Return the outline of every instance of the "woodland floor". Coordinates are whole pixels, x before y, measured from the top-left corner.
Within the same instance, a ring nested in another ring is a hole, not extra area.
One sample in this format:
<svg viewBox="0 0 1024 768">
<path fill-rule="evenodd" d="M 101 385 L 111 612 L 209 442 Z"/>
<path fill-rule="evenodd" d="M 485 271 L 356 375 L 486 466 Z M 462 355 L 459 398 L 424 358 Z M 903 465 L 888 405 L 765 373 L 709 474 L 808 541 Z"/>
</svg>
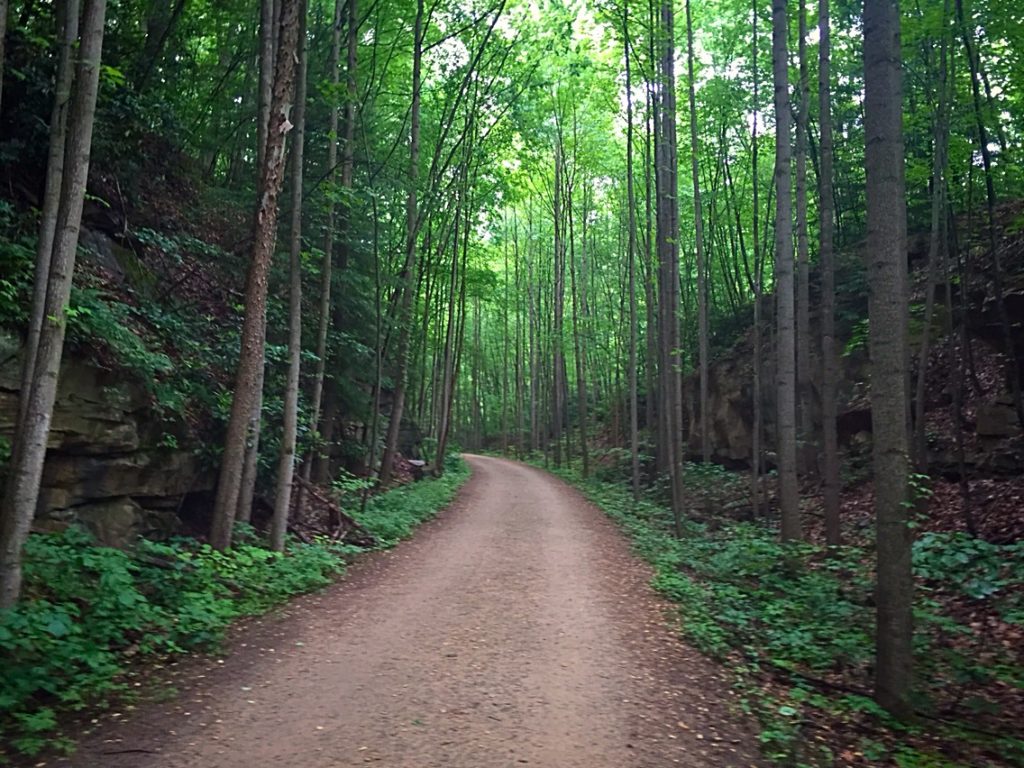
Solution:
<svg viewBox="0 0 1024 768">
<path fill-rule="evenodd" d="M 538 469 L 496 458 L 468 457 L 474 474 L 450 508 L 409 542 L 353 566 L 346 580 L 322 592 L 293 601 L 288 607 L 235 633 L 223 657 L 185 662 L 163 700 L 141 703 L 131 712 L 108 716 L 80 740 L 77 754 L 59 764 L 83 767 L 321 768 L 377 764 L 392 767 L 493 768 L 528 765 L 564 768 L 680 765 L 718 767 L 761 765 L 754 727 L 739 715 L 721 669 L 681 643 L 665 604 L 647 586 L 651 575 L 610 521 L 567 485 Z"/>
</svg>

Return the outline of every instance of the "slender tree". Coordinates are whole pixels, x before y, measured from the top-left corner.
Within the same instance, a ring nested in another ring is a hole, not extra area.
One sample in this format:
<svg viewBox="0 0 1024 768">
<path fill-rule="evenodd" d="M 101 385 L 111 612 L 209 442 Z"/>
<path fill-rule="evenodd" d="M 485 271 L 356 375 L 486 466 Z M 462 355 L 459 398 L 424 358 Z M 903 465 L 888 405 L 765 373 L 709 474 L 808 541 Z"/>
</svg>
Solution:
<svg viewBox="0 0 1024 768">
<path fill-rule="evenodd" d="M 78 40 L 80 0 L 69 0 L 56 6 L 59 35 L 58 63 L 55 81 L 55 93 L 50 123 L 50 134 L 40 229 L 36 251 L 32 306 L 24 351 L 20 392 L 26 393 L 31 390 L 40 338 L 45 318 L 46 295 L 49 285 L 49 273 L 57 227 L 59 210 L 61 204 L 68 122 L 75 71 L 74 50 Z M 23 429 L 27 410 L 31 397 L 19 397 L 19 412 L 16 426 L 17 432 Z"/>
<path fill-rule="evenodd" d="M 425 13 L 423 0 L 417 0 L 413 34 L 412 95 L 410 113 L 409 156 L 406 201 L 405 262 L 400 280 L 401 302 L 398 319 L 397 363 L 394 394 L 384 450 L 378 475 L 381 485 L 387 485 L 390 481 L 393 469 L 394 458 L 397 451 L 408 376 L 408 355 L 411 312 L 416 282 L 417 258 L 418 200 L 420 138 L 420 124 L 421 82 L 424 24 Z"/>
<path fill-rule="evenodd" d="M 794 263 L 792 227 L 790 108 L 788 70 L 788 45 L 787 0 L 773 0 L 773 70 L 776 129 L 775 179 L 776 195 L 775 228 L 777 327 L 777 403 L 776 436 L 779 467 L 779 493 L 781 512 L 781 535 L 783 540 L 798 540 L 802 536 L 796 466 L 796 375 L 794 311 Z"/>
<path fill-rule="evenodd" d="M 270 119 L 253 228 L 253 250 L 246 281 L 246 310 L 242 328 L 240 356 L 235 378 L 234 396 L 225 441 L 209 542 L 218 549 L 230 547 L 239 498 L 241 494 L 246 432 L 258 397 L 257 386 L 262 380 L 266 319 L 267 277 L 276 239 L 278 219 L 278 199 L 283 185 L 286 153 L 285 138 L 292 125 L 289 119 L 293 103 L 296 68 L 300 0 L 282 0 L 280 32 L 280 53 L 276 62 Z"/>
<path fill-rule="evenodd" d="M 841 545 L 840 510 L 840 482 L 837 429 L 837 390 L 839 377 L 835 335 L 835 304 L 833 154 L 830 62 L 831 48 L 829 0 L 819 0 L 819 70 L 818 75 L 820 136 L 819 155 L 819 251 L 822 291 L 821 314 L 822 343 L 822 439 L 824 512 L 826 543 L 830 546 Z"/>
<path fill-rule="evenodd" d="M 700 391 L 699 400 L 702 462 L 709 463 L 711 458 L 711 443 L 709 431 L 709 412 L 708 383 L 709 369 L 708 308 L 707 304 L 708 282 L 704 243 L 704 221 L 701 203 L 699 161 L 699 148 L 695 94 L 693 34 L 690 0 L 686 1 L 688 87 L 691 151 L 691 166 L 694 202 L 695 240 L 697 267 L 699 367 Z"/>
<path fill-rule="evenodd" d="M 630 51 L 631 47 L 629 27 L 629 0 L 623 3 L 623 27 L 626 97 L 626 168 L 628 235 L 627 258 L 629 321 L 629 354 L 627 368 L 629 395 L 630 427 L 631 483 L 634 502 L 638 501 L 640 496 L 639 422 L 638 403 L 638 324 L 636 282 L 637 231 L 633 155 L 634 137 L 632 79 Z"/>
<path fill-rule="evenodd" d="M 807 165 L 810 111 L 807 42 L 807 15 L 806 0 L 798 0 L 798 65 L 799 71 L 796 137 L 797 279 L 796 301 L 797 305 L 797 358 L 798 434 L 798 467 L 806 474 L 812 470 L 813 459 L 810 453 L 813 443 L 813 416 L 811 406 L 811 380 L 810 295 L 809 289 L 810 271 Z"/>
<path fill-rule="evenodd" d="M 898 717 L 911 714 L 912 656 L 912 603 L 911 538 L 907 515 L 909 462 L 907 424 L 907 306 L 906 227 L 899 0 L 865 0 L 864 15 L 865 119 L 865 151 L 870 332 L 871 379 L 877 559 L 875 696 L 880 704 Z"/>
<path fill-rule="evenodd" d="M 26 355 L 24 365 L 33 364 L 28 388 L 21 391 L 19 398 L 27 404 L 19 407 L 20 419 L 14 439 L 11 459 L 0 514 L 0 609 L 12 606 L 19 598 L 22 576 L 22 552 L 36 509 L 58 381 L 66 324 L 65 318 L 72 284 L 82 213 L 88 178 L 104 31 L 106 0 L 86 0 L 77 45 L 75 88 L 67 121 L 60 198 L 55 211 L 56 223 L 42 222 L 43 234 L 52 226 L 52 248 L 47 272 L 36 277 L 47 281 L 35 356 Z M 58 140 L 64 131 L 59 118 L 55 122 Z M 64 20 L 66 35 L 72 14 L 68 13 Z"/>
<path fill-rule="evenodd" d="M 291 212 L 289 254 L 289 304 L 288 367 L 284 397 L 283 425 L 277 472 L 275 500 L 270 532 L 270 547 L 275 551 L 283 551 L 292 496 L 297 441 L 299 385 L 302 345 L 301 341 L 302 319 L 302 230 L 303 160 L 305 133 L 307 54 L 306 33 L 306 0 L 300 0 L 298 31 L 294 119 L 295 128 L 291 152 Z"/>
</svg>

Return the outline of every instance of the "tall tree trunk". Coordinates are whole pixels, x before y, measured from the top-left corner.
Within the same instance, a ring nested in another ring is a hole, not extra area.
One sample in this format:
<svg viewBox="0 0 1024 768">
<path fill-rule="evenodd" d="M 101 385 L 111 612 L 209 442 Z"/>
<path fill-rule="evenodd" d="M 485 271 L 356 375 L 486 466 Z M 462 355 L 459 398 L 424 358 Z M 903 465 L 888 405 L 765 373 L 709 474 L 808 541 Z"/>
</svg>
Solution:
<svg viewBox="0 0 1024 768">
<path fill-rule="evenodd" d="M 328 200 L 321 271 L 316 352 L 317 357 L 310 408 L 310 426 L 321 446 L 314 447 L 314 452 L 327 450 L 321 441 L 323 433 L 320 423 L 328 351 L 327 342 L 331 319 L 331 293 L 332 289 L 336 207 L 334 194 L 328 194 Z M 351 189 L 354 154 L 357 36 L 356 0 L 335 0 L 331 52 L 328 68 L 332 86 L 332 93 L 336 94 L 340 79 L 339 69 L 341 29 L 345 7 L 348 14 L 347 95 L 345 105 L 345 135 L 342 177 L 342 188 Z M 331 103 L 328 134 L 327 165 L 331 182 L 337 182 L 336 171 L 338 148 L 339 110 L 335 97 Z M 303 466 L 303 479 L 310 481 L 314 457 L 309 455 Z M 344 221 L 349 223 L 350 217 L 346 214 Z"/>
<path fill-rule="evenodd" d="M 787 0 L 773 0 L 773 57 L 774 101 L 776 124 L 775 184 L 777 191 L 775 224 L 777 327 L 777 449 L 779 465 L 779 492 L 781 512 L 781 536 L 784 541 L 799 539 L 802 535 L 797 477 L 796 376 L 794 309 L 794 262 L 792 229 L 791 154 L 791 123 L 789 98 Z"/>
<path fill-rule="evenodd" d="M 589 477 L 589 458 L 587 444 L 587 393 L 585 375 L 584 349 L 581 337 L 581 307 L 580 292 L 584 289 L 582 280 L 577 281 L 577 265 L 574 232 L 574 211 L 570 206 L 569 213 L 569 234 L 572 325 L 577 392 L 577 404 L 580 440 L 581 473 L 584 478 Z M 586 232 L 584 228 L 582 240 L 585 248 Z M 587 213 L 584 205 L 583 221 L 585 222 Z"/>
<path fill-rule="evenodd" d="M 872 410 L 877 554 L 875 695 L 879 704 L 897 716 L 911 715 L 912 655 L 912 603 L 911 538 L 907 517 L 909 459 L 907 425 L 907 318 L 906 229 L 899 0 L 864 0 L 865 148 L 868 266 L 870 293 L 871 406 Z"/>
<path fill-rule="evenodd" d="M 678 172 L 676 132 L 674 10 L 671 0 L 663 0 L 661 7 L 661 44 L 660 69 L 661 81 L 660 182 L 658 186 L 659 218 L 658 236 L 659 258 L 662 265 L 661 285 L 662 301 L 663 419 L 666 424 L 666 449 L 672 494 L 672 507 L 676 534 L 681 536 L 684 511 L 682 415 L 682 363 L 680 350 L 679 313 L 680 268 L 679 263 Z"/>
<path fill-rule="evenodd" d="M 261 0 L 260 7 L 259 92 L 257 119 L 257 173 L 262 174 L 265 164 L 265 158 L 271 111 L 272 94 L 274 81 L 276 56 L 275 41 L 277 37 L 276 26 L 278 22 L 276 7 L 282 0 Z"/>
<path fill-rule="evenodd" d="M 245 449 L 238 501 L 236 507 L 236 521 L 249 523 L 255 496 L 259 465 L 259 450 L 262 428 L 262 406 L 266 364 L 263 360 L 257 368 L 254 387 L 255 397 L 246 428 L 247 440 Z M 266 328 L 265 321 L 260 332 L 265 339 Z"/>
<path fill-rule="evenodd" d="M 554 436 L 554 463 L 556 468 L 560 468 L 562 463 L 562 446 L 561 442 L 564 417 L 563 409 L 564 375 L 563 317 L 564 307 L 564 266 L 562 222 L 562 178 L 564 171 L 564 158 L 560 133 L 555 149 L 555 168 L 553 198 L 553 222 L 554 230 L 553 261 L 554 279 L 552 353 L 553 372 L 552 405 Z"/>
<path fill-rule="evenodd" d="M 753 382 L 752 386 L 753 416 L 751 454 L 751 495 L 752 513 L 755 518 L 760 516 L 760 476 L 763 428 L 762 383 L 763 375 L 762 310 L 763 269 L 759 233 L 759 201 L 758 126 L 759 109 L 758 34 L 758 0 L 751 0 L 752 18 L 752 63 L 753 109 L 751 153 L 752 193 L 752 240 L 754 271 L 752 290 L 754 297 L 753 320 Z"/>
<path fill-rule="evenodd" d="M 47 166 L 39 236 L 36 251 L 32 306 L 24 352 L 18 414 L 16 433 L 24 429 L 24 423 L 30 399 L 27 395 L 31 390 L 40 338 L 45 318 L 45 308 L 50 269 L 61 201 L 66 147 L 68 114 L 70 110 L 75 72 L 74 50 L 78 40 L 80 0 L 70 0 L 56 5 L 59 42 L 58 65 L 55 82 L 55 95 L 51 116 Z M 2 84 L 2 70 L 0 70 L 0 84 Z"/>
<path fill-rule="evenodd" d="M 636 205 L 634 185 L 633 150 L 633 110 L 628 3 L 623 3 L 623 28 L 627 119 L 626 130 L 626 157 L 628 234 L 627 257 L 629 320 L 629 347 L 627 368 L 629 395 L 629 432 L 631 463 L 631 485 L 634 502 L 640 498 L 640 481 L 637 354 L 638 338 L 638 326 L 636 284 L 636 262 L 637 240 Z"/>
<path fill-rule="evenodd" d="M 699 399 L 702 461 L 707 464 L 711 459 L 711 448 L 708 393 L 709 340 L 708 313 L 708 283 L 704 244 L 704 226 L 701 202 L 699 167 L 699 148 L 695 94 L 695 82 L 692 21 L 690 0 L 686 0 L 688 92 L 690 124 L 691 166 L 694 201 L 695 243 L 697 266 L 699 373 Z"/>
<path fill-rule="evenodd" d="M 18 410 L 24 414 L 13 442 L 13 449 L 0 514 L 0 608 L 12 607 L 19 598 L 22 578 L 22 551 L 36 510 L 60 368 L 66 324 L 65 319 L 72 284 L 82 212 L 87 185 L 107 0 L 86 0 L 77 48 L 77 67 L 74 96 L 67 121 L 64 165 L 60 200 L 57 208 L 42 319 L 29 387 L 19 394 L 28 404 Z"/>
<path fill-rule="evenodd" d="M 396 370 L 393 403 L 378 477 L 381 485 L 385 486 L 390 482 L 395 454 L 397 450 L 408 375 L 408 352 L 411 314 L 417 266 L 417 232 L 418 210 L 417 197 L 419 173 L 421 77 L 424 17 L 424 0 L 417 0 L 414 27 L 412 86 L 412 96 L 410 116 L 410 150 L 407 183 L 405 249 L 405 266 L 401 277 L 402 297 L 398 318 L 398 344 L 396 352 Z"/>
<path fill-rule="evenodd" d="M 833 152 L 830 87 L 830 31 L 829 0 L 819 0 L 819 110 L 820 132 L 819 213 L 819 250 L 822 280 L 821 326 L 822 330 L 822 437 L 824 516 L 826 544 L 834 547 L 841 545 L 840 508 L 840 473 L 837 428 L 837 392 L 839 376 L 835 337 L 835 314 Z"/>
<path fill-rule="evenodd" d="M 799 107 L 797 113 L 796 140 L 797 261 L 797 357 L 798 433 L 798 466 L 805 475 L 813 471 L 814 422 L 812 410 L 811 385 L 810 295 L 809 289 L 810 263 L 808 227 L 808 201 L 807 164 L 810 110 L 807 43 L 807 17 L 806 0 L 798 0 L 798 27 Z"/>
<path fill-rule="evenodd" d="M 271 112 L 258 203 L 254 218 L 254 245 L 246 283 L 246 310 L 242 328 L 240 356 L 235 378 L 234 397 L 226 435 L 209 542 L 218 550 L 230 547 L 239 498 L 244 460 L 246 431 L 258 396 L 256 389 L 264 361 L 267 285 L 268 272 L 276 241 L 278 218 L 278 199 L 283 185 L 286 153 L 285 136 L 291 125 L 289 118 L 293 102 L 299 18 L 299 0 L 282 0 L 280 49 L 275 72 Z"/>
<path fill-rule="evenodd" d="M 289 293 L 289 328 L 288 351 L 289 361 L 283 407 L 283 426 L 276 482 L 275 500 L 270 532 L 270 546 L 273 551 L 283 552 L 291 500 L 296 453 L 299 383 L 301 367 L 302 293 L 302 229 L 303 163 L 305 127 L 307 55 L 306 32 L 307 0 L 300 0 L 294 118 L 295 132 L 291 155 L 291 210 L 289 264 L 290 270 Z"/>
</svg>

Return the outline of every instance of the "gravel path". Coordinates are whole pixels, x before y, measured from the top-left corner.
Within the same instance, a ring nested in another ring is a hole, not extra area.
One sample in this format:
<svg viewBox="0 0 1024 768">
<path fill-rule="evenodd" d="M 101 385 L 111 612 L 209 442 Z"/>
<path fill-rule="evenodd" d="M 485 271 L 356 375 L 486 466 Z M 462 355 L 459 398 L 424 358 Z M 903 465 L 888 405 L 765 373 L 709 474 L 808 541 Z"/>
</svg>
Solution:
<svg viewBox="0 0 1024 768">
<path fill-rule="evenodd" d="M 355 566 L 346 580 L 321 593 L 296 600 L 286 609 L 236 632 L 225 659 L 186 663 L 173 700 L 142 705 L 133 712 L 104 719 L 65 763 L 82 768 L 338 768 L 376 764 L 396 768 L 615 768 L 678 765 L 717 768 L 760 765 L 751 726 L 740 718 L 718 668 L 681 643 L 666 619 L 666 605 L 647 587 L 651 571 L 628 552 L 628 544 L 609 521 L 570 487 L 540 470 L 502 459 L 470 456 L 473 475 L 450 508 L 407 543 Z"/>
</svg>

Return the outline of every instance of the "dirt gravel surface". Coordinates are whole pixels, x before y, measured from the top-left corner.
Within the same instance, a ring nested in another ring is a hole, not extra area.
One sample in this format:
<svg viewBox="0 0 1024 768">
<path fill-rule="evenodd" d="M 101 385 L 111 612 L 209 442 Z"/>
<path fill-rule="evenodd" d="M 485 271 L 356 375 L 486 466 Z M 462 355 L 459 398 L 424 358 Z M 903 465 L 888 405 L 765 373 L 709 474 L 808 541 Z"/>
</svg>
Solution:
<svg viewBox="0 0 1024 768">
<path fill-rule="evenodd" d="M 372 764 L 401 768 L 607 768 L 681 766 L 719 768 L 760 765 L 753 728 L 739 716 L 720 669 L 680 642 L 665 605 L 649 588 L 650 570 L 630 553 L 628 544 L 612 523 L 568 485 L 540 470 L 498 458 L 468 456 L 474 474 L 450 507 L 408 542 L 353 566 L 346 580 L 322 592 L 295 600 L 285 609 L 234 634 L 226 657 L 187 664 L 176 697 L 104 719 L 64 764 L 84 768 L 334 768 Z"/>
</svg>

